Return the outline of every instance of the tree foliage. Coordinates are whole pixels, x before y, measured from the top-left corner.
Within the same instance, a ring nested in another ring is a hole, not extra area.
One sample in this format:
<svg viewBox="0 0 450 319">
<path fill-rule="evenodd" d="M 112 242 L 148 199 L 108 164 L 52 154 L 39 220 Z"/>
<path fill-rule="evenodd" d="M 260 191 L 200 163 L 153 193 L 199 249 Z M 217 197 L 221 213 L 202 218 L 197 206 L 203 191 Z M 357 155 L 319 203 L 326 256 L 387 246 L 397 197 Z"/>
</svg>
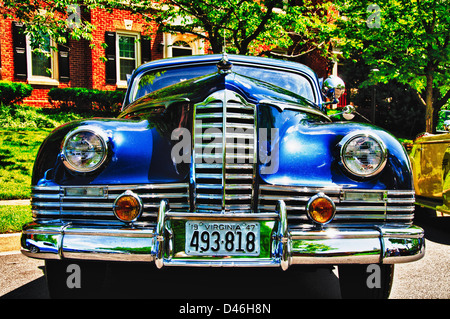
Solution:
<svg viewBox="0 0 450 319">
<path fill-rule="evenodd" d="M 197 1 L 183 0 L 169 0 L 165 2 L 167 10 L 160 10 L 160 14 L 156 19 L 162 26 L 164 31 L 173 32 L 190 33 L 209 41 L 213 52 L 221 53 L 225 45 L 229 51 L 241 54 L 273 54 L 272 48 L 285 49 L 285 57 L 293 57 L 297 55 L 319 49 L 324 54 L 328 54 L 331 32 L 335 26 L 331 22 L 334 17 L 334 12 L 329 2 L 317 3 L 317 1 L 294 1 L 272 0 L 255 1 L 251 0 L 201 0 Z"/>
<path fill-rule="evenodd" d="M 160 25 L 160 32 L 175 32 L 191 34 L 208 41 L 214 53 L 221 53 L 224 47 L 230 52 L 242 54 L 271 55 L 274 48 L 284 51 L 282 55 L 289 58 L 319 50 L 323 54 L 329 54 L 329 47 L 334 26 L 331 22 L 336 19 L 331 2 L 310 0 L 199 0 L 195 1 L 185 0 L 168 0 L 159 2 L 146 0 L 49 0 L 45 1 L 23 0 L 1 0 L 0 14 L 23 21 L 31 40 L 31 47 L 38 48 L 41 44 L 43 34 L 50 35 L 56 43 L 66 43 L 68 34 L 70 38 L 92 40 L 92 30 L 95 28 L 84 13 L 95 8 L 126 10 L 141 16 L 147 23 L 155 22 Z M 81 14 L 80 19 L 75 20 L 76 12 L 71 10 L 77 7 Z"/>
<path fill-rule="evenodd" d="M 371 72 L 368 84 L 374 81 L 384 83 L 394 80 L 410 87 L 414 90 L 416 98 L 425 109 L 425 122 L 427 132 L 434 132 L 439 109 L 450 99 L 450 1 L 440 0 L 377 0 L 374 7 L 371 1 L 364 0 L 358 1 L 348 1 L 340 0 L 336 2 L 340 7 L 342 18 L 337 24 L 343 53 L 347 57 L 352 57 L 363 60 L 373 69 L 377 68 L 378 72 Z"/>
</svg>

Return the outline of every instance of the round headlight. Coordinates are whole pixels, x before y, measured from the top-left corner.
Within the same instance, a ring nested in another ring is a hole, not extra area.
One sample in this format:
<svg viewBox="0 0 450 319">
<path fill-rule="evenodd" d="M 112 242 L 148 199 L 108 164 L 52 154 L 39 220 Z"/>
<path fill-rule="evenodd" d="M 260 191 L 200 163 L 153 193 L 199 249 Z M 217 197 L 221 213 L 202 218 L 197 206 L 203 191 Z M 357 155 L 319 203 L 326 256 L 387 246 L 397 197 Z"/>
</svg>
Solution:
<svg viewBox="0 0 450 319">
<path fill-rule="evenodd" d="M 64 163 L 66 167 L 73 171 L 82 173 L 91 172 L 99 168 L 103 164 L 107 157 L 108 149 L 107 139 L 104 132 L 97 128 L 81 127 L 74 130 L 67 135 L 63 143 L 62 150 Z"/>
<path fill-rule="evenodd" d="M 387 158 L 387 150 L 382 140 L 372 133 L 354 133 L 346 136 L 340 143 L 341 147 L 340 155 L 342 164 L 350 173 L 359 177 L 370 177 L 375 175 L 382 171 L 386 164 Z"/>
</svg>

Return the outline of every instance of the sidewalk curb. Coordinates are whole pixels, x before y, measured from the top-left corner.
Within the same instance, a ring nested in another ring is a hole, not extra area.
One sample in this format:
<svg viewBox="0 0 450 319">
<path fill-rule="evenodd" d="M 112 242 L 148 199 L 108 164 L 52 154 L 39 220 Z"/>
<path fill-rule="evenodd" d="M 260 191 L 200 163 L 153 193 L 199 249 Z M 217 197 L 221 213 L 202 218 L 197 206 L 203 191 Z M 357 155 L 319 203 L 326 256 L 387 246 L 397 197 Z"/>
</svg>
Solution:
<svg viewBox="0 0 450 319">
<path fill-rule="evenodd" d="M 0 200 L 0 206 L 10 206 L 17 205 L 24 206 L 29 205 L 31 204 L 31 200 L 27 199 L 22 199 L 24 200 Z"/>
<path fill-rule="evenodd" d="M 0 234 L 0 255 L 9 254 L 13 253 L 20 252 L 21 246 L 21 232 L 15 232 L 17 233 L 12 233 Z M 23 206 L 30 205 L 31 203 L 30 199 L 22 199 L 20 200 L 0 200 L 0 206 L 12 206 L 16 205 Z"/>
<path fill-rule="evenodd" d="M 22 232 L 16 232 L 18 233 L 14 233 L 0 234 L 0 253 L 16 251 L 20 251 L 21 247 L 21 241 L 20 243 L 21 237 Z"/>
</svg>

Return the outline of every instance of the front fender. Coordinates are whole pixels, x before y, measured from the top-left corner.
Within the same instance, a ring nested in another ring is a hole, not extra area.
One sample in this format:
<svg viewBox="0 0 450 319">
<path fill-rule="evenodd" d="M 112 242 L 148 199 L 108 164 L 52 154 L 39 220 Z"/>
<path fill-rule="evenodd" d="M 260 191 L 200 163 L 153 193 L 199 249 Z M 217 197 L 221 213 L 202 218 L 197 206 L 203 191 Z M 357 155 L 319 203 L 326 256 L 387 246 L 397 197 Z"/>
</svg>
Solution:
<svg viewBox="0 0 450 319">
<path fill-rule="evenodd" d="M 297 123 L 287 123 L 288 128 L 281 127 L 279 139 L 279 166 L 277 171 L 269 174 L 261 174 L 261 178 L 267 183 L 271 184 L 292 185 L 309 185 L 322 186 L 343 185 L 350 188 L 355 187 L 360 187 L 368 189 L 413 189 L 413 184 L 410 164 L 407 154 L 400 142 L 389 133 L 372 125 L 344 122 L 315 124 L 310 125 L 301 122 Z M 358 178 L 350 175 L 340 163 L 339 149 L 338 144 L 346 135 L 358 131 L 375 134 L 384 142 L 388 150 L 387 164 L 382 172 L 371 178 Z"/>
<path fill-rule="evenodd" d="M 72 122 L 55 129 L 46 139 L 41 146 L 36 159 L 33 171 L 32 185 L 49 185 L 53 184 L 64 185 L 129 184 L 159 182 L 177 182 L 186 180 L 188 172 L 172 164 L 171 156 L 172 142 L 169 137 L 162 134 L 155 128 L 151 128 L 146 120 L 140 121 L 109 119 L 96 119 L 94 120 L 84 120 Z M 60 155 L 64 138 L 71 130 L 83 126 L 94 126 L 104 131 L 108 137 L 109 150 L 108 159 L 102 167 L 93 173 L 81 174 L 72 172 L 63 165 Z"/>
</svg>

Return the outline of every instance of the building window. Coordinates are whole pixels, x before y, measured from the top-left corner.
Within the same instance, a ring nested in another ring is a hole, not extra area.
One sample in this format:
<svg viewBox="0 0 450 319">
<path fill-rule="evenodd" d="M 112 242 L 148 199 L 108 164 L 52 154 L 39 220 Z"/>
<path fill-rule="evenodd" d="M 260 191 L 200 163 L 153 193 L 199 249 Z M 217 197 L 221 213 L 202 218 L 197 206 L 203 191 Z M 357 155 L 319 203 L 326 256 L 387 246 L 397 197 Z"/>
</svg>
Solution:
<svg viewBox="0 0 450 319">
<path fill-rule="evenodd" d="M 132 73 L 141 63 L 151 61 L 151 38 L 136 32 L 131 32 L 123 31 L 117 32 L 109 31 L 105 31 L 105 83 L 113 85 L 117 85 L 117 88 L 127 88 L 127 76 L 132 74 Z"/>
<path fill-rule="evenodd" d="M 50 45 L 50 37 L 45 35 L 44 39 L 44 43 L 39 49 L 32 51 L 30 49 L 31 55 L 31 73 L 30 71 L 31 76 L 44 77 L 52 77 L 52 61 Z"/>
<path fill-rule="evenodd" d="M 29 37 L 25 33 L 23 23 L 12 21 L 13 58 L 14 64 L 14 77 L 23 80 L 28 80 L 29 84 L 59 85 L 58 79 L 63 82 L 70 82 L 69 51 L 68 46 L 58 45 L 58 53 L 54 52 L 50 47 L 54 44 L 48 35 L 43 35 L 43 42 L 40 48 L 36 50 L 31 49 Z"/>
<path fill-rule="evenodd" d="M 126 83 L 127 79 L 127 75 L 131 75 L 133 71 L 139 64 L 138 57 L 139 59 L 138 44 L 138 35 L 126 34 L 117 34 L 116 40 L 118 45 L 116 45 L 117 51 L 116 56 L 118 57 L 117 62 L 117 75 L 118 83 Z"/>
<path fill-rule="evenodd" d="M 192 55 L 192 49 L 189 45 L 189 44 L 183 41 L 177 41 L 173 44 L 172 49 L 172 56 L 174 57 L 181 56 L 185 56 Z"/>
<path fill-rule="evenodd" d="M 57 56 L 55 52 L 51 49 L 52 41 L 48 35 L 44 35 L 42 43 L 39 48 L 33 50 L 31 47 L 29 38 L 26 39 L 27 45 L 27 80 L 31 84 L 58 85 L 57 75 Z"/>
</svg>

